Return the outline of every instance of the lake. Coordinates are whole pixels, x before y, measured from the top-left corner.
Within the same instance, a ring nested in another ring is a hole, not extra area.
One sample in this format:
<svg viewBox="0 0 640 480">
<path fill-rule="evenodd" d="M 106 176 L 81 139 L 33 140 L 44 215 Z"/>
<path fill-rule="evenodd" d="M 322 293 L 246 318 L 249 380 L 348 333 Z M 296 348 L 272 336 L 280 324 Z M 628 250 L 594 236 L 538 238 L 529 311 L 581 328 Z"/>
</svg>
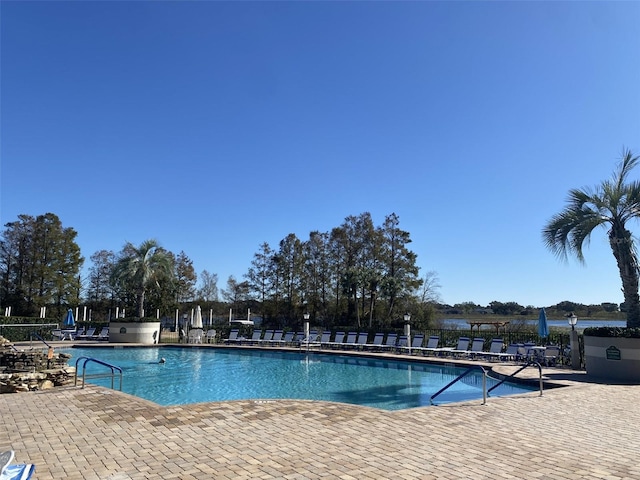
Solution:
<svg viewBox="0 0 640 480">
<path fill-rule="evenodd" d="M 579 318 L 576 327 L 577 330 L 582 330 L 588 327 L 600 327 L 604 326 L 619 327 L 626 327 L 626 320 L 606 320 L 592 319 L 580 321 Z M 450 328 L 469 329 L 469 320 L 465 319 L 443 319 L 442 321 L 445 327 Z M 547 323 L 549 327 L 560 327 L 570 329 L 567 319 L 559 320 L 548 319 Z M 514 318 L 513 322 L 523 323 L 528 325 L 537 326 L 538 320 L 525 320 Z M 494 330 L 495 327 L 488 325 L 483 325 L 482 329 Z M 492 321 L 489 317 L 486 321 Z M 476 319 L 474 322 L 481 321 Z"/>
</svg>

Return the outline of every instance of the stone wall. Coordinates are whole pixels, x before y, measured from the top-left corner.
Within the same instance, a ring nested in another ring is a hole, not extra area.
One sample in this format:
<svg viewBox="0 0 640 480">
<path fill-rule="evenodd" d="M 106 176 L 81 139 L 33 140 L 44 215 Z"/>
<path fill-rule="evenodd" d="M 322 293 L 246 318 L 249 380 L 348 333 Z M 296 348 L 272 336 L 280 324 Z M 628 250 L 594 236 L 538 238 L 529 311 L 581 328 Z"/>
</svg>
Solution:
<svg viewBox="0 0 640 480">
<path fill-rule="evenodd" d="M 57 353 L 52 349 L 46 350 L 18 351 L 12 348 L 12 344 L 0 336 L 0 393 L 12 393 L 39 390 L 73 384 L 76 369 L 67 365 L 71 355 L 64 353 Z"/>
</svg>

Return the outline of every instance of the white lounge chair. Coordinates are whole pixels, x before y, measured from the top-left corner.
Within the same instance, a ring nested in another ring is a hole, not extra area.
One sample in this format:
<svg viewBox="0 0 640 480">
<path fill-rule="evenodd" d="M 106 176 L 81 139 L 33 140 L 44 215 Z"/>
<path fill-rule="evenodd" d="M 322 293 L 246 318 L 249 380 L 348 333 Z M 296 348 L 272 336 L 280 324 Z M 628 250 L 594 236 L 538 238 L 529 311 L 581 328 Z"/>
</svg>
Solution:
<svg viewBox="0 0 640 480">
<path fill-rule="evenodd" d="M 7 451 L 0 453 L 0 480 L 27 480 L 31 478 L 35 470 L 35 466 L 32 464 L 15 464 L 11 465 L 15 455 L 14 451 Z"/>
</svg>

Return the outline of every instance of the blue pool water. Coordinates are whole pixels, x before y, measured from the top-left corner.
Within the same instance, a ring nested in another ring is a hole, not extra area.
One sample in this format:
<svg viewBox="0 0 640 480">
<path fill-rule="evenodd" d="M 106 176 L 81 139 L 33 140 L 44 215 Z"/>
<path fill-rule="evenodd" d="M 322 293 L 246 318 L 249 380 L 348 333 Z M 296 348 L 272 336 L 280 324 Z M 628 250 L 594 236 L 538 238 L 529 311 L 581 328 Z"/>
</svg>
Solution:
<svg viewBox="0 0 640 480">
<path fill-rule="evenodd" d="M 218 349 L 161 347 L 155 348 L 130 347 L 126 348 L 74 348 L 69 351 L 73 356 L 68 365 L 75 365 L 75 360 L 81 356 L 93 357 L 123 368 L 123 391 L 165 406 L 183 404 L 244 399 L 299 399 L 322 400 L 355 404 L 389 410 L 397 410 L 429 405 L 431 395 L 458 376 L 464 369 L 421 363 L 316 353 L 309 354 L 264 350 Z M 466 377 L 437 398 L 437 403 L 457 402 L 482 398 L 482 378 L 479 373 Z M 523 386 L 505 384 L 491 393 L 493 397 L 533 391 Z M 87 374 L 103 372 L 104 368 L 90 362 L 87 366 Z M 90 382 L 110 387 L 111 379 L 97 379 Z M 488 388 L 496 382 L 488 379 Z M 167 363 L 157 363 L 164 357 Z"/>
</svg>

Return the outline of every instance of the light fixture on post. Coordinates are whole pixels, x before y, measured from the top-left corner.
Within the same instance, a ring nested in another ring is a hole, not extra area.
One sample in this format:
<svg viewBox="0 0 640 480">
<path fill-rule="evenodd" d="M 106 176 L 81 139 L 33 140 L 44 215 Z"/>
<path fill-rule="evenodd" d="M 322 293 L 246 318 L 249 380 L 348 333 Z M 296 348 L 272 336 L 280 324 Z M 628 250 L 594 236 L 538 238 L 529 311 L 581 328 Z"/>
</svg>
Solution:
<svg viewBox="0 0 640 480">
<path fill-rule="evenodd" d="M 180 325 L 179 334 L 179 342 L 182 343 L 183 341 L 186 342 L 187 338 L 188 323 L 187 318 L 188 320 L 188 314 L 184 312 L 183 317 L 183 321 L 181 327 Z"/>
<path fill-rule="evenodd" d="M 303 326 L 304 330 L 304 337 L 307 342 L 309 341 L 309 321 L 310 315 L 308 312 L 303 314 L 304 322 Z"/>
<path fill-rule="evenodd" d="M 404 333 L 407 339 L 407 345 L 408 349 L 410 355 L 411 353 L 411 326 L 410 324 L 411 316 L 408 312 L 404 314 Z"/>
<path fill-rule="evenodd" d="M 571 368 L 574 370 L 580 370 L 580 355 L 579 348 L 578 333 L 575 328 L 578 318 L 573 312 L 567 315 L 568 322 L 571 327 L 570 341 L 571 361 Z"/>
</svg>

